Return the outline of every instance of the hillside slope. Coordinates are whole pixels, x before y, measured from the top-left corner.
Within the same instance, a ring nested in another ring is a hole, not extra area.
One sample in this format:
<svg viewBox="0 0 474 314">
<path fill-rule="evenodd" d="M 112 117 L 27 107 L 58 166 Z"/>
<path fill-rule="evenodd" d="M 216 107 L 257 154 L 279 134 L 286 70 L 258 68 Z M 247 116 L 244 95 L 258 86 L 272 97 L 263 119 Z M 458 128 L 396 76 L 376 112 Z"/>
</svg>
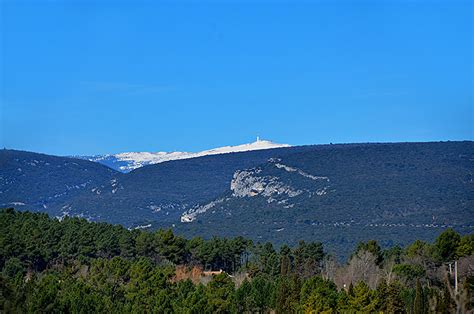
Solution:
<svg viewBox="0 0 474 314">
<path fill-rule="evenodd" d="M 273 159 L 255 168 L 236 171 L 227 191 L 210 202 L 203 203 L 183 213 L 178 230 L 188 235 L 249 236 L 253 239 L 295 243 L 302 238 L 308 240 L 321 240 L 339 252 L 361 240 L 375 238 L 384 241 L 386 245 L 407 243 L 415 238 L 430 240 L 443 229 L 450 226 L 462 232 L 472 232 L 474 225 L 474 142 L 447 142 L 443 143 L 415 143 L 315 146 L 313 150 Z"/>
<path fill-rule="evenodd" d="M 86 217 L 91 220 L 122 224 L 127 227 L 172 228 L 177 232 L 189 236 L 199 235 L 205 237 L 243 235 L 257 241 L 294 244 L 300 239 L 321 241 L 340 255 L 361 240 L 376 238 L 384 245 L 404 244 L 417 238 L 431 240 L 444 229 L 451 226 L 462 233 L 472 232 L 474 224 L 474 142 L 460 142 L 323 145 L 290 147 L 214 155 L 149 165 L 124 174 L 92 162 L 32 153 L 4 150 L 0 152 L 0 205 L 45 212 L 58 217 L 66 215 Z"/>
<path fill-rule="evenodd" d="M 66 200 L 70 199 L 84 191 L 106 182 L 112 181 L 122 174 L 102 165 L 88 161 L 29 152 L 3 149 L 0 153 L 0 207 L 14 206 L 21 210 L 43 211 L 53 215 L 59 215 L 58 207 Z M 62 211 L 67 214 L 67 208 Z"/>
<path fill-rule="evenodd" d="M 95 217 L 99 220 L 122 224 L 128 227 L 133 227 L 139 225 L 147 225 L 154 222 L 158 222 L 160 226 L 168 227 L 175 223 L 179 223 L 181 214 L 193 206 L 213 199 L 226 191 L 235 171 L 257 166 L 272 157 L 310 150 L 313 148 L 308 146 L 270 149 L 214 155 L 188 159 L 172 161 L 141 167 L 129 173 L 124 174 L 112 183 L 108 182 L 99 186 L 94 190 L 85 191 L 73 198 L 68 200 L 62 205 L 69 209 L 73 212 Z"/>
</svg>

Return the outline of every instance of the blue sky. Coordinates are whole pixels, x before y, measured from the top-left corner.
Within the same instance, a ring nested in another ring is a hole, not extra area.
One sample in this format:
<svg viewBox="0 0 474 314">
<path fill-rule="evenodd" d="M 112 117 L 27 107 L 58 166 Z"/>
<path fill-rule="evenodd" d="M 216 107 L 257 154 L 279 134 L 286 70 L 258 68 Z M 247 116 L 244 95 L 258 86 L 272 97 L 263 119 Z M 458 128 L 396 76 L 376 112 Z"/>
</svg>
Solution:
<svg viewBox="0 0 474 314">
<path fill-rule="evenodd" d="M 62 155 L 109 153 L 128 151 L 192 151 L 253 141 L 256 135 L 279 142 L 294 144 L 453 140 L 474 139 L 473 78 L 473 6 L 472 1 L 245 1 L 187 1 L 163 2 L 141 1 L 1 1 L 0 42 L 0 146 Z"/>
</svg>

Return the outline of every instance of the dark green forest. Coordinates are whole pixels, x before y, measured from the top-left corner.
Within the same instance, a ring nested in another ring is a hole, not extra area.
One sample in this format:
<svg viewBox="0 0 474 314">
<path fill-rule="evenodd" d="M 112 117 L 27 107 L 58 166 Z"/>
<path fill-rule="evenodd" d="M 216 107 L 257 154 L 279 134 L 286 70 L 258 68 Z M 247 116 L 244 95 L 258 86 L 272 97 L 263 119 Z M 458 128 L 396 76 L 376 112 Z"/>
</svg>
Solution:
<svg viewBox="0 0 474 314">
<path fill-rule="evenodd" d="M 14 207 L 19 210 L 44 211 L 53 217 L 74 216 L 84 217 L 91 221 L 121 224 L 126 227 L 149 226 L 152 230 L 172 228 L 174 233 L 190 238 L 197 236 L 209 239 L 215 236 L 230 238 L 241 236 L 254 241 L 269 242 L 278 247 L 284 244 L 295 247 L 300 240 L 324 242 L 325 250 L 345 260 L 360 241 L 376 239 L 381 247 L 405 246 L 417 239 L 432 242 L 447 226 L 462 234 L 472 233 L 474 224 L 472 212 L 474 205 L 474 141 L 456 142 L 340 144 L 303 146 L 225 154 L 165 162 L 139 168 L 129 173 L 120 173 L 95 162 L 14 150 L 0 150 L 0 208 Z M 252 189 L 253 193 L 235 196 L 232 184 L 235 174 L 250 171 L 246 180 L 239 180 L 239 190 Z M 205 207 L 213 203 L 212 210 L 203 211 L 190 223 L 181 223 L 183 213 Z M 254 190 L 256 181 L 260 183 L 264 192 Z M 326 180 L 315 180 L 306 175 L 328 178 Z"/>
<path fill-rule="evenodd" d="M 461 236 L 451 229 L 444 230 L 432 244 L 418 240 L 405 247 L 396 246 L 383 250 L 375 240 L 359 243 L 345 262 L 327 254 L 321 242 L 301 242 L 293 247 L 283 245 L 277 249 L 270 243 L 258 243 L 242 237 L 202 239 L 198 237 L 187 239 L 176 235 L 170 230 L 147 231 L 129 230 L 121 226 L 102 223 L 94 223 L 78 218 L 53 219 L 42 213 L 20 212 L 10 208 L 0 210 L 0 313 L 42 312 L 91 313 L 96 312 L 211 313 L 365 313 L 372 312 L 395 313 L 463 313 L 473 308 L 474 278 L 474 234 Z"/>
</svg>

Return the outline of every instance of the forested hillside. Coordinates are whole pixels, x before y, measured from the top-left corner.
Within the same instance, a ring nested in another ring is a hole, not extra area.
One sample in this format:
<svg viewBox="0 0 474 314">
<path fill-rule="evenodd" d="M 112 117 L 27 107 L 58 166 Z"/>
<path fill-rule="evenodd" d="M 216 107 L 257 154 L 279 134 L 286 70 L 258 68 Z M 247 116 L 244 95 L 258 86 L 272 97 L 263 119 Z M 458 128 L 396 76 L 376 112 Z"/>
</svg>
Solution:
<svg viewBox="0 0 474 314">
<path fill-rule="evenodd" d="M 123 224 L 128 227 L 152 221 L 158 221 L 168 226 L 179 221 L 179 217 L 187 207 L 213 198 L 225 192 L 235 170 L 256 166 L 275 156 L 310 150 L 310 146 L 262 150 L 203 157 L 164 163 L 140 168 L 127 174 L 118 172 L 98 163 L 80 159 L 4 149 L 0 151 L 0 206 L 13 206 L 26 210 L 41 211 L 56 216 L 66 215 L 85 217 L 91 220 Z"/>
<path fill-rule="evenodd" d="M 93 216 L 100 212 L 100 220 L 130 226 L 145 225 L 156 222 L 161 226 L 169 227 L 173 224 L 179 223 L 180 216 L 185 210 L 198 203 L 211 200 L 227 190 L 233 175 L 235 171 L 257 166 L 272 157 L 311 150 L 312 148 L 308 146 L 271 149 L 218 155 L 181 160 L 174 160 L 154 165 L 144 166 L 122 176 L 113 184 L 105 184 L 92 193 L 87 191 L 67 201 L 64 205 L 77 212 L 85 212 L 89 215 Z"/>
<path fill-rule="evenodd" d="M 445 229 L 452 228 L 461 234 L 471 233 L 474 229 L 474 141 L 458 142 L 314 145 L 224 154 L 165 162 L 140 168 L 125 174 L 89 161 L 24 152 L 0 150 L 0 206 L 14 206 L 21 210 L 41 211 L 57 217 L 76 216 L 90 220 L 121 224 L 128 228 L 172 228 L 175 233 L 188 237 L 199 236 L 208 239 L 214 236 L 233 237 L 241 235 L 256 241 L 270 241 L 277 247 L 285 243 L 295 246 L 300 239 L 323 242 L 328 251 L 344 259 L 358 242 L 376 238 L 382 247 L 407 244 L 417 239 L 431 241 Z"/>
<path fill-rule="evenodd" d="M 242 238 L 185 239 L 168 230 L 152 232 L 133 230 L 103 223 L 93 223 L 77 218 L 51 219 L 46 214 L 19 212 L 12 209 L 2 209 L 0 215 L 0 312 L 72 312 L 76 313 L 107 312 L 213 313 L 272 312 L 282 313 L 309 312 L 334 312 L 444 313 L 465 312 L 473 308 L 474 278 L 474 235 L 461 236 L 449 228 L 439 235 L 433 243 L 416 241 L 405 247 L 393 247 L 383 250 L 376 241 L 358 243 L 347 262 L 339 263 L 327 253 L 321 243 L 300 241 L 295 247 L 283 246 L 277 251 L 270 242 L 261 243 Z M 448 272 L 447 264 L 457 260 L 458 285 L 456 293 L 453 275 Z M 219 271 L 214 276 L 206 270 Z"/>
<path fill-rule="evenodd" d="M 188 223 L 178 225 L 176 230 L 190 236 L 210 234 L 227 237 L 242 235 L 258 240 L 271 241 L 275 244 L 287 243 L 296 244 L 300 239 L 321 241 L 332 251 L 344 257 L 357 242 L 375 238 L 385 247 L 398 244 L 405 245 L 417 239 L 431 241 L 446 228 L 451 227 L 462 233 L 471 233 L 474 229 L 474 142 L 447 142 L 436 143 L 366 144 L 315 146 L 312 150 L 271 159 L 257 167 L 236 172 L 227 191 L 215 199 L 190 209 L 181 218 Z"/>
<path fill-rule="evenodd" d="M 88 191 L 106 182 L 114 181 L 122 174 L 100 164 L 78 159 L 74 159 L 30 152 L 2 149 L 0 153 L 0 207 L 14 206 L 20 209 L 46 212 L 53 215 L 62 215 L 68 212 L 68 208 L 62 208 L 65 201 L 72 199 L 84 191 Z"/>
</svg>

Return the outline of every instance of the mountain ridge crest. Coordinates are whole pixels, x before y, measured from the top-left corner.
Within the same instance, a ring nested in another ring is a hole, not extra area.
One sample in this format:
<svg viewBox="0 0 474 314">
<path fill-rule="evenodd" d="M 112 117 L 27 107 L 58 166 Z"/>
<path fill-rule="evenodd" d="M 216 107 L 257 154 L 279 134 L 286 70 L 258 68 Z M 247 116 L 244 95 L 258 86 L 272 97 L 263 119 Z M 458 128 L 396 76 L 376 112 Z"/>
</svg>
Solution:
<svg viewBox="0 0 474 314">
<path fill-rule="evenodd" d="M 292 147 L 288 144 L 281 144 L 273 142 L 269 140 L 263 140 L 258 137 L 255 142 L 231 146 L 224 146 L 198 152 L 183 152 L 179 151 L 167 152 L 163 151 L 155 152 L 125 152 L 114 154 L 110 154 L 86 156 L 73 156 L 74 158 L 78 158 L 100 163 L 119 171 L 126 173 L 145 166 L 164 162 L 168 161 L 195 158 L 205 156 L 240 152 L 287 147 Z"/>
</svg>

